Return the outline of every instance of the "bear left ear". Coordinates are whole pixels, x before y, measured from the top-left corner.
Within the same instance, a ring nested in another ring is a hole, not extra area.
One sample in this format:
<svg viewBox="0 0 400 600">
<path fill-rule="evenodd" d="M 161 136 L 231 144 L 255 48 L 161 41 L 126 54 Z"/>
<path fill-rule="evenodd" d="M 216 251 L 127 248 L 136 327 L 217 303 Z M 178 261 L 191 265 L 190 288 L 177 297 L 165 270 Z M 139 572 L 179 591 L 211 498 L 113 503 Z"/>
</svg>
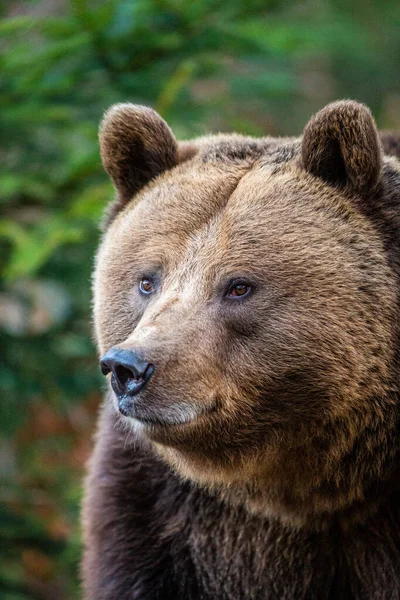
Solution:
<svg viewBox="0 0 400 600">
<path fill-rule="evenodd" d="M 111 222 L 119 211 L 131 200 L 136 193 L 150 181 L 165 171 L 174 167 L 179 163 L 190 159 L 197 151 L 194 145 L 189 142 L 178 143 L 166 122 L 152 109 L 145 106 L 124 103 L 114 105 L 106 113 L 100 126 L 99 135 L 101 156 L 103 165 L 113 182 L 117 192 L 117 198 L 107 210 L 107 225 Z"/>
<path fill-rule="evenodd" d="M 382 167 L 382 152 L 377 130 L 371 112 L 365 105 L 352 101 L 345 100 L 332 103 L 320 111 L 309 121 L 304 130 L 301 149 L 301 159 L 302 165 L 307 171 L 333 185 L 338 186 L 348 185 L 354 191 L 360 194 L 370 194 L 379 181 Z"/>
</svg>

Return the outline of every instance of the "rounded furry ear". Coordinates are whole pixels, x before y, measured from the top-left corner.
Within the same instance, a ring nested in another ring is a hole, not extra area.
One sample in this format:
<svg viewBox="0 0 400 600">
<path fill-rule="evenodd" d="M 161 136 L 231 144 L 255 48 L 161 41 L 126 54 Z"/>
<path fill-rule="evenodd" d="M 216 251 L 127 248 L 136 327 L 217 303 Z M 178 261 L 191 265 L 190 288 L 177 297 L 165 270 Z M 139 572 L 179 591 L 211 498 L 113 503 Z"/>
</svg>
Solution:
<svg viewBox="0 0 400 600">
<path fill-rule="evenodd" d="M 113 105 L 106 113 L 100 126 L 99 136 L 101 156 L 103 165 L 113 182 L 118 194 L 117 201 L 119 210 L 146 184 L 164 171 L 175 166 L 178 161 L 178 145 L 172 132 L 166 123 L 155 111 L 148 107 L 125 103 Z"/>
<path fill-rule="evenodd" d="M 356 192 L 362 194 L 368 194 L 373 190 L 380 178 L 382 166 L 382 152 L 377 130 L 370 110 L 364 105 L 354 101 L 344 100 L 330 104 L 320 111 L 309 121 L 304 130 L 301 151 L 301 157 L 302 165 L 307 171 L 333 185 L 339 186 L 348 185 Z"/>
</svg>

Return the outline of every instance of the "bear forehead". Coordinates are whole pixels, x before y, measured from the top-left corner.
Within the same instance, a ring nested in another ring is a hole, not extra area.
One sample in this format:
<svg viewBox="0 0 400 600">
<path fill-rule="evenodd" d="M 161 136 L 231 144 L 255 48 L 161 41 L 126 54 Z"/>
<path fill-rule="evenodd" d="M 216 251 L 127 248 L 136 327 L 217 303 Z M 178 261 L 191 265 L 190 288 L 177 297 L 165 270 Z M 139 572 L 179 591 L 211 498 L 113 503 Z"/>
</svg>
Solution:
<svg viewBox="0 0 400 600">
<path fill-rule="evenodd" d="M 110 228 L 118 232 L 119 239 L 134 237 L 139 242 L 145 243 L 151 237 L 171 239 L 175 236 L 182 240 L 214 225 L 219 224 L 220 244 L 229 244 L 229 240 L 240 235 L 254 242 L 263 242 L 273 234 L 280 235 L 296 234 L 302 238 L 306 235 L 337 228 L 337 219 L 345 222 L 356 221 L 358 230 L 370 227 L 362 216 L 341 193 L 311 176 L 296 165 L 295 156 L 296 145 L 285 145 L 268 154 L 264 152 L 259 155 L 250 147 L 250 155 L 230 153 L 231 160 L 226 159 L 226 153 L 232 146 L 225 142 L 206 147 L 194 159 L 178 166 L 159 177 L 144 189 L 117 218 Z M 238 146 L 238 152 L 244 151 L 244 146 Z"/>
<path fill-rule="evenodd" d="M 193 158 L 165 172 L 150 183 L 135 196 L 127 206 L 121 221 L 125 222 L 132 210 L 140 206 L 136 216 L 140 218 L 148 210 L 146 218 L 150 218 L 152 224 L 162 220 L 165 228 L 172 228 L 174 218 L 178 227 L 187 219 L 193 229 L 200 223 L 204 223 L 224 209 L 232 210 L 235 202 L 229 201 L 232 194 L 242 178 L 250 172 L 263 167 L 269 170 L 279 169 L 279 166 L 289 162 L 299 154 L 299 140 L 287 138 L 265 138 L 255 139 L 233 134 L 227 135 L 210 136 L 199 140 L 198 150 Z M 243 200 L 251 210 L 251 198 L 247 198 Z M 261 189 L 265 183 L 260 181 Z"/>
<path fill-rule="evenodd" d="M 127 279 L 135 269 L 144 270 L 165 266 L 168 272 L 194 274 L 200 272 L 214 280 L 229 276 L 252 275 L 261 279 L 268 277 L 271 285 L 283 283 L 302 287 L 305 281 L 332 279 L 334 272 L 350 279 L 354 276 L 355 265 L 365 261 L 366 256 L 373 257 L 373 264 L 382 264 L 385 259 L 380 239 L 372 224 L 355 209 L 347 198 L 297 167 L 294 161 L 277 164 L 262 158 L 249 164 L 241 163 L 191 161 L 171 170 L 150 184 L 112 223 L 106 236 L 100 261 L 106 268 L 126 272 Z M 369 273 L 380 279 L 371 266 Z"/>
</svg>

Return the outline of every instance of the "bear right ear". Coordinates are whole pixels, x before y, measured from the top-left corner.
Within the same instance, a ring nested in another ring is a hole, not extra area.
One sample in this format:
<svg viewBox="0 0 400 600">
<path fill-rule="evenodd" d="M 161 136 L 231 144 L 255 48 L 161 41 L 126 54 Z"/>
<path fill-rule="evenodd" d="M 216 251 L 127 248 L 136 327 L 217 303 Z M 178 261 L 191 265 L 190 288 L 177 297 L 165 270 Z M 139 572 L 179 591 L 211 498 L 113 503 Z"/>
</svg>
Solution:
<svg viewBox="0 0 400 600">
<path fill-rule="evenodd" d="M 380 178 L 382 166 L 382 150 L 374 120 L 368 108 L 364 105 L 354 101 L 344 100 L 330 104 L 320 111 L 309 121 L 304 130 L 301 149 L 301 159 L 302 165 L 307 171 L 331 184 L 339 187 L 346 185 L 356 192 L 362 195 L 368 195 L 373 191 Z"/>
<path fill-rule="evenodd" d="M 104 168 L 111 178 L 117 191 L 117 197 L 108 211 L 107 223 L 111 222 L 119 211 L 129 202 L 136 193 L 150 181 L 165 171 L 190 158 L 195 154 L 195 149 L 189 142 L 178 144 L 171 130 L 166 123 L 155 111 L 148 107 L 126 103 L 113 105 L 106 113 L 100 126 L 99 135 L 101 157 Z"/>
</svg>

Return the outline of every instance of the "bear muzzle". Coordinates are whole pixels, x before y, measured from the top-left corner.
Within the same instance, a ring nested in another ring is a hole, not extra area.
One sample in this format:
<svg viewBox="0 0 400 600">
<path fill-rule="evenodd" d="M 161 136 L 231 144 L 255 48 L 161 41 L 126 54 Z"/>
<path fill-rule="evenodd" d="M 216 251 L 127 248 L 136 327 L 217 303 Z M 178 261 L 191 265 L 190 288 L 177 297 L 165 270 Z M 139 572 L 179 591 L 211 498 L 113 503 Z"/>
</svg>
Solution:
<svg viewBox="0 0 400 600">
<path fill-rule="evenodd" d="M 111 372 L 111 386 L 117 397 L 120 412 L 129 417 L 130 409 L 132 403 L 130 399 L 137 395 L 147 384 L 151 378 L 155 370 L 155 365 L 146 361 L 135 351 L 112 347 L 101 359 L 100 364 L 103 375 L 106 375 Z"/>
</svg>

